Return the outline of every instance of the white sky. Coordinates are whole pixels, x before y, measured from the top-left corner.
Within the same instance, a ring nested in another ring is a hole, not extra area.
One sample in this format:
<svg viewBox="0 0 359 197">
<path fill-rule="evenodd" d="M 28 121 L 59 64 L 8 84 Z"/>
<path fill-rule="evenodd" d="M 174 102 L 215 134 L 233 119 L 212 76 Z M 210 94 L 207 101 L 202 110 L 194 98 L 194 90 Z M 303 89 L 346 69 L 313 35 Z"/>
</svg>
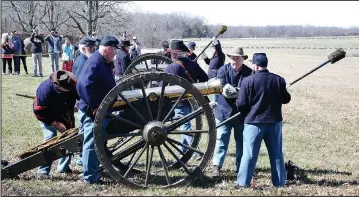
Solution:
<svg viewBox="0 0 359 197">
<path fill-rule="evenodd" d="M 141 12 L 169 13 L 178 12 L 187 13 L 191 15 L 204 16 L 209 24 L 239 25 L 252 26 L 279 25 L 304 25 L 327 26 L 348 27 L 355 26 L 359 27 L 359 1 L 289 1 L 285 2 L 273 1 L 266 2 L 262 1 L 178 1 L 135 1 L 129 9 L 132 11 Z"/>
</svg>

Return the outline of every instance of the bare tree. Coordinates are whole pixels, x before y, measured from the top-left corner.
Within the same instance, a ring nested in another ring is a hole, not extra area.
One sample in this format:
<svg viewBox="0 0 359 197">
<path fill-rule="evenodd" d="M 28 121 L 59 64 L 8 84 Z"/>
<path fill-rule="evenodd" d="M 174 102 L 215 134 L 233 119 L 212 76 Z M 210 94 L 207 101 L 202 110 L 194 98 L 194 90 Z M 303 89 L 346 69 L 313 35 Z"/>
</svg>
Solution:
<svg viewBox="0 0 359 197">
<path fill-rule="evenodd" d="M 67 10 L 67 13 L 74 23 L 75 24 L 67 24 L 71 27 L 76 28 L 83 34 L 88 35 L 97 30 L 100 21 L 103 22 L 107 22 L 101 20 L 109 16 L 113 16 L 117 17 L 117 22 L 122 23 L 122 19 L 121 15 L 122 7 L 128 1 L 94 1 L 84 1 L 72 2 L 71 7 L 73 8 Z M 80 8 L 78 9 L 72 9 L 74 8 Z"/>
<path fill-rule="evenodd" d="M 19 23 L 21 28 L 23 32 L 30 32 L 40 24 L 46 14 L 40 5 L 41 1 L 9 1 L 7 2 L 2 2 L 2 6 L 6 9 L 10 9 L 12 11 L 8 12 L 7 11 L 7 15 L 14 23 Z"/>
<path fill-rule="evenodd" d="M 44 5 L 40 5 L 43 9 L 46 14 L 46 15 L 42 21 L 41 22 L 49 31 L 52 29 L 58 30 L 56 29 L 58 29 L 66 23 L 70 18 L 66 11 L 63 11 L 67 9 L 66 8 L 62 2 L 51 1 L 47 1 L 42 4 Z"/>
</svg>

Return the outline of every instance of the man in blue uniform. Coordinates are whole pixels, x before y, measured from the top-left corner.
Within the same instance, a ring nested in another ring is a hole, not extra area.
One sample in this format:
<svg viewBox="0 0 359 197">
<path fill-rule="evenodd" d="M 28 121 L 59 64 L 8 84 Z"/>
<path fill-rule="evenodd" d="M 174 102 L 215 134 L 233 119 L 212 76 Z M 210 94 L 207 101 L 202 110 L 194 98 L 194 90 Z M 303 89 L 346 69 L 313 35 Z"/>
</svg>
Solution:
<svg viewBox="0 0 359 197">
<path fill-rule="evenodd" d="M 210 58 L 209 59 L 205 53 L 205 51 L 201 56 L 207 65 L 209 65 L 208 72 L 208 77 L 211 78 L 216 77 L 218 69 L 224 65 L 225 59 L 225 55 L 222 50 L 221 43 L 214 37 L 211 39 L 213 40 L 212 45 L 214 52 L 213 56 Z"/>
<path fill-rule="evenodd" d="M 37 90 L 33 105 L 33 111 L 36 117 L 39 121 L 44 133 L 44 142 L 56 136 L 58 131 L 61 133 L 67 130 L 75 127 L 74 108 L 75 101 L 78 97 L 76 90 L 76 81 L 74 76 L 69 72 L 60 70 L 51 74 L 49 79 L 42 82 L 39 86 Z M 72 171 L 69 166 L 71 160 L 71 156 L 65 156 L 59 160 L 57 171 L 60 173 L 71 173 Z M 38 179 L 45 179 L 50 178 L 49 174 L 51 169 L 52 161 L 39 167 L 38 172 Z"/>
<path fill-rule="evenodd" d="M 129 52 L 130 46 L 132 45 L 129 40 L 125 39 L 123 40 L 121 40 L 120 47 L 117 51 L 116 55 L 115 66 L 115 81 L 118 81 L 124 74 L 127 68 L 131 63 L 131 60 Z"/>
<path fill-rule="evenodd" d="M 236 94 L 228 95 L 226 92 L 227 87 L 231 87 L 233 90 L 238 84 L 240 85 L 244 78 L 248 77 L 252 73 L 252 69 L 243 64 L 243 61 L 249 57 L 246 55 L 244 55 L 243 49 L 239 47 L 235 47 L 227 56 L 231 59 L 231 63 L 225 65 L 218 69 L 217 77 L 221 80 L 222 85 L 224 88 L 223 95 L 218 95 L 217 104 L 215 111 L 216 124 L 218 124 L 232 116 L 238 112 L 235 102 L 236 102 Z M 237 172 L 242 154 L 242 145 L 243 119 L 244 119 L 241 115 L 219 127 L 217 130 L 217 137 L 215 149 L 213 157 L 213 176 L 220 176 L 220 169 L 222 168 L 225 158 L 227 154 L 231 133 L 232 128 L 233 128 L 235 143 L 236 141 L 236 170 Z"/>
<path fill-rule="evenodd" d="M 83 178 L 84 182 L 89 184 L 96 183 L 100 181 L 98 172 L 99 162 L 94 147 L 94 117 L 99 106 L 102 101 L 110 90 L 116 85 L 113 74 L 114 63 L 113 62 L 119 42 L 114 36 L 106 36 L 101 41 L 98 50 L 91 56 L 88 59 L 85 63 L 78 79 L 77 86 L 77 91 L 80 98 L 79 105 L 79 118 L 82 125 L 81 129 L 84 133 L 84 137 L 82 157 L 83 161 Z M 103 132 L 104 132 L 109 121 L 105 118 L 103 122 Z"/>
<path fill-rule="evenodd" d="M 199 65 L 199 64 L 191 60 L 186 57 L 189 50 L 184 44 L 182 40 L 172 40 L 170 50 L 172 59 L 174 62 L 166 67 L 165 72 L 173 74 L 181 77 L 187 80 L 192 83 L 195 83 L 208 81 L 208 76 Z M 174 109 L 175 114 L 175 118 L 179 118 L 185 116 L 191 112 L 191 108 L 188 100 L 183 102 L 179 103 L 175 110 Z M 181 143 L 187 145 L 191 145 L 192 141 L 192 137 L 186 135 L 182 135 Z M 191 130 L 191 124 L 192 123 L 188 122 L 180 126 L 179 130 Z M 187 149 L 181 146 L 183 153 Z"/>
<path fill-rule="evenodd" d="M 88 58 L 95 52 L 96 48 L 96 40 L 91 37 L 87 36 L 86 36 L 82 38 L 79 43 L 79 47 L 80 55 L 79 55 L 74 63 L 73 69 L 72 71 L 74 75 L 78 78 L 80 73 L 83 68 L 83 66 Z"/>
<path fill-rule="evenodd" d="M 189 53 L 188 52 L 187 57 L 191 60 L 195 60 L 197 56 L 194 52 L 196 46 L 195 42 L 190 42 L 188 43 Z"/>
<path fill-rule="evenodd" d="M 241 85 L 239 95 L 236 102 L 238 108 L 241 113 L 245 115 L 243 137 L 243 155 L 241 159 L 240 167 L 238 173 L 236 187 L 249 187 L 255 168 L 261 144 L 263 138 L 267 148 L 270 161 L 272 182 L 275 187 L 282 187 L 285 183 L 286 174 L 282 148 L 282 104 L 290 103 L 291 97 L 286 88 L 286 81 L 281 77 L 269 72 L 267 68 L 268 60 L 265 53 L 254 53 L 252 61 L 254 67 L 255 73 L 244 80 Z"/>
</svg>

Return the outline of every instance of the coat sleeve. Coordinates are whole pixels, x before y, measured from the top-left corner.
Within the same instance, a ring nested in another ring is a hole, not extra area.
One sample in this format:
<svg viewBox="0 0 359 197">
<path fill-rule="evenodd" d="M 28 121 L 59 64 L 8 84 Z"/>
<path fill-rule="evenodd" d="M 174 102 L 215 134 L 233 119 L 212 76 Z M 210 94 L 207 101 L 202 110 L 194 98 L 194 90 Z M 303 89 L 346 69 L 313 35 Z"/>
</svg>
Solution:
<svg viewBox="0 0 359 197">
<path fill-rule="evenodd" d="M 286 104 L 290 102 L 291 98 L 291 96 L 287 90 L 286 85 L 286 83 L 284 79 L 282 77 L 281 82 L 281 88 L 282 96 L 283 104 Z"/>
<path fill-rule="evenodd" d="M 209 69 L 218 69 L 218 66 L 217 66 L 219 62 L 219 58 L 217 55 L 217 57 L 211 60 L 209 64 Z"/>
<path fill-rule="evenodd" d="M 249 94 L 248 80 L 244 80 L 241 85 L 240 87 L 239 94 L 237 98 L 236 103 L 238 109 L 241 113 L 246 114 L 250 111 Z"/>
<path fill-rule="evenodd" d="M 227 81 L 225 77 L 225 71 L 223 69 L 219 69 L 217 73 L 217 78 L 220 79 L 222 87 L 224 87 L 227 83 Z"/>
<path fill-rule="evenodd" d="M 47 93 L 48 92 L 40 92 L 38 91 L 34 100 L 33 107 L 33 111 L 36 118 L 46 124 L 50 125 L 54 122 L 55 118 L 54 118 L 53 114 L 48 107 L 50 98 Z"/>
</svg>

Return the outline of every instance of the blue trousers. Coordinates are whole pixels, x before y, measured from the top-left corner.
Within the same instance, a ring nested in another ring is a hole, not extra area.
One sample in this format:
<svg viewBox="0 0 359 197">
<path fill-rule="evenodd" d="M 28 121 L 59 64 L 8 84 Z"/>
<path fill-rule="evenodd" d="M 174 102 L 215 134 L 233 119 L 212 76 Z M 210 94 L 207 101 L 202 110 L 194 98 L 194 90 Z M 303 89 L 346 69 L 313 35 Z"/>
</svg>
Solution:
<svg viewBox="0 0 359 197">
<path fill-rule="evenodd" d="M 243 129 L 244 125 L 239 123 L 235 120 L 232 120 L 223 125 L 218 128 L 217 129 L 217 135 L 215 148 L 213 158 L 213 165 L 220 167 L 218 168 L 222 168 L 225 158 L 227 154 L 231 133 L 232 127 L 234 131 L 234 137 L 236 145 L 236 169 L 237 171 L 240 165 L 240 160 L 242 156 L 242 147 L 243 135 L 242 137 Z M 221 121 L 216 118 L 216 124 L 218 125 Z"/>
<path fill-rule="evenodd" d="M 84 112 L 84 111 L 80 110 L 78 112 L 80 123 L 81 128 L 80 132 L 83 132 L 84 134 L 83 149 L 82 153 L 83 171 L 83 178 L 84 182 L 90 183 L 94 183 L 98 181 L 100 177 L 99 176 L 98 172 L 100 163 L 99 162 L 95 149 L 94 140 L 94 123 L 90 117 Z M 102 123 L 102 134 L 104 134 L 106 130 L 108 123 L 108 119 L 104 119 Z"/>
<path fill-rule="evenodd" d="M 81 120 L 81 116 L 83 116 L 83 114 L 79 112 L 81 111 L 79 110 L 78 109 L 78 113 L 79 129 L 79 133 L 83 133 L 83 129 L 82 124 L 80 120 Z M 76 162 L 77 165 L 82 166 L 83 166 L 82 157 L 82 151 L 78 156 Z"/>
<path fill-rule="evenodd" d="M 267 148 L 270 162 L 272 183 L 276 187 L 282 187 L 285 183 L 286 174 L 283 154 L 282 149 L 282 121 L 272 124 L 245 124 L 243 134 L 243 155 L 241 159 L 241 163 L 237 177 L 237 184 L 245 187 L 249 187 L 252 179 L 258 157 L 259 152 L 262 140 L 263 139 Z"/>
<path fill-rule="evenodd" d="M 44 142 L 56 136 L 57 135 L 57 131 L 55 127 L 50 125 L 44 124 L 46 123 L 41 122 L 40 125 L 43 130 L 44 136 Z M 58 164 L 57 170 L 59 173 L 63 173 L 68 171 L 71 160 L 72 155 L 69 155 L 59 159 Z M 53 162 L 51 162 L 40 166 L 37 173 L 40 174 L 44 174 L 49 175 L 51 168 L 51 166 Z"/>
<path fill-rule="evenodd" d="M 178 105 L 174 110 L 175 114 L 174 118 L 180 118 L 185 116 L 191 113 L 191 107 L 186 105 Z M 182 134 L 181 137 L 181 143 L 185 145 L 191 146 L 193 138 L 194 137 Z M 191 123 L 190 121 L 189 121 L 179 127 L 180 130 L 192 130 Z M 180 149 L 184 152 L 188 151 L 186 150 L 188 149 L 180 145 Z M 196 152 L 195 151 L 194 156 L 198 156 L 200 155 Z"/>
</svg>

